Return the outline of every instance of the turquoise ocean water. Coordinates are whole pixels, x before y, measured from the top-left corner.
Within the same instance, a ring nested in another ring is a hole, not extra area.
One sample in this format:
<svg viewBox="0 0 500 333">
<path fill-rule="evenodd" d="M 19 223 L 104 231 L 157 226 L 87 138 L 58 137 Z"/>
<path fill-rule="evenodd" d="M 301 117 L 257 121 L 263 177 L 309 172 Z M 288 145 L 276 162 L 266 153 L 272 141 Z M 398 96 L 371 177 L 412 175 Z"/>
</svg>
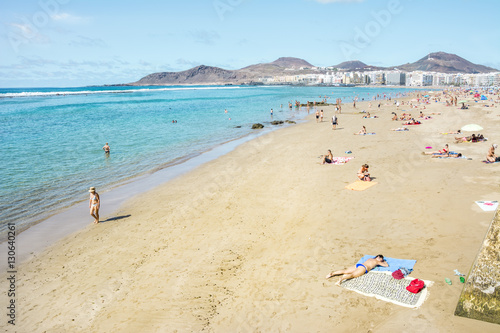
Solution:
<svg viewBox="0 0 500 333">
<path fill-rule="evenodd" d="M 88 200 L 88 187 L 95 186 L 101 193 L 140 175 L 160 169 L 197 155 L 225 142 L 244 136 L 252 132 L 251 125 L 259 122 L 268 127 L 271 120 L 270 109 L 274 110 L 273 120 L 300 120 L 308 113 L 304 108 L 288 108 L 288 102 L 320 101 L 325 95 L 333 102 L 338 97 L 349 103 L 356 96 L 361 100 L 371 99 L 377 94 L 395 97 L 408 90 L 393 88 L 369 88 L 230 86 L 177 87 L 112 87 L 0 89 L 0 173 L 1 177 L 0 196 L 0 235 L 8 222 L 15 222 L 18 231 L 80 201 Z M 111 154 L 107 157 L 101 149 L 107 141 L 111 147 Z"/>
</svg>

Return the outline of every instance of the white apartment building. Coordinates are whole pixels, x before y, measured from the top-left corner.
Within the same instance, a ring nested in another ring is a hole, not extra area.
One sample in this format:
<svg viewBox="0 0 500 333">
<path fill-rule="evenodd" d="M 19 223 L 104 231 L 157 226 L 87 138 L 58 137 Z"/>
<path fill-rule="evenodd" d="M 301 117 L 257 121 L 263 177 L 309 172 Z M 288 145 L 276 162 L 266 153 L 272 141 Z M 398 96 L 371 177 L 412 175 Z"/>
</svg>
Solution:
<svg viewBox="0 0 500 333">
<path fill-rule="evenodd" d="M 378 71 L 356 72 L 342 72 L 333 71 L 324 73 L 278 76 L 268 76 L 259 78 L 260 81 L 266 84 L 297 84 L 310 85 L 323 84 L 327 85 L 348 84 L 393 85 L 401 85 L 421 87 L 434 85 L 435 86 L 451 85 L 460 86 L 500 86 L 500 72 L 481 74 L 466 74 L 458 73 L 452 74 L 418 71 L 406 73 L 399 71 Z"/>
</svg>

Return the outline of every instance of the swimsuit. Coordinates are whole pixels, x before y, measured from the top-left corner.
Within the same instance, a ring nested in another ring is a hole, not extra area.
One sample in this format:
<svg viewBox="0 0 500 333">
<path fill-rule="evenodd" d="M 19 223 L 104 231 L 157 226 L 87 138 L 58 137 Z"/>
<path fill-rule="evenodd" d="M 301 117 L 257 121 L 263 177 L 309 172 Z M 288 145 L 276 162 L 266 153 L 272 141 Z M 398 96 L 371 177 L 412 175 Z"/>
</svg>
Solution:
<svg viewBox="0 0 500 333">
<path fill-rule="evenodd" d="M 362 264 L 357 264 L 356 267 L 357 268 L 361 266 L 364 268 L 365 268 L 365 274 L 369 272 L 368 271 L 366 267 Z"/>
<path fill-rule="evenodd" d="M 91 199 L 93 202 L 91 206 L 93 207 L 97 207 L 98 201 L 97 197 L 94 195 L 95 196 Z"/>
</svg>

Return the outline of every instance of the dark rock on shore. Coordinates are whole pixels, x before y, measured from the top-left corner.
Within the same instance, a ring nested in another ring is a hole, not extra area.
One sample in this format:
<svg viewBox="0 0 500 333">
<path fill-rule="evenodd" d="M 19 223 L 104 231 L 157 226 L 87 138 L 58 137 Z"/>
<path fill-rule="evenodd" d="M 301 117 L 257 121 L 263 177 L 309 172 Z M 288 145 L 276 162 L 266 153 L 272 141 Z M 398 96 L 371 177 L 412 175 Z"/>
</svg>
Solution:
<svg viewBox="0 0 500 333">
<path fill-rule="evenodd" d="M 252 129 L 260 129 L 264 128 L 264 125 L 260 124 L 261 123 L 256 123 L 252 125 Z"/>
<path fill-rule="evenodd" d="M 316 106 L 325 106 L 332 105 L 334 104 L 327 103 L 323 101 L 319 101 L 321 102 L 316 102 Z M 304 104 L 300 104 L 301 107 L 312 106 L 314 106 L 314 102 L 309 102 L 309 104 L 305 103 Z"/>
</svg>

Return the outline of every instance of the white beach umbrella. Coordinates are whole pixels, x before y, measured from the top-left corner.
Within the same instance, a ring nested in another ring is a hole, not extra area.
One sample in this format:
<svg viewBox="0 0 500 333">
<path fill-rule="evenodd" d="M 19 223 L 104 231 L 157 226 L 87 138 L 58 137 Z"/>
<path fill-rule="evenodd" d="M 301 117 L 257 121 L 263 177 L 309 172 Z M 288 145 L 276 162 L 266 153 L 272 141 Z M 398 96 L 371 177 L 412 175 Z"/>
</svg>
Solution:
<svg viewBox="0 0 500 333">
<path fill-rule="evenodd" d="M 467 131 L 471 132 L 472 131 L 480 131 L 484 129 L 479 125 L 475 124 L 470 124 L 463 126 L 461 129 L 461 131 Z"/>
</svg>

